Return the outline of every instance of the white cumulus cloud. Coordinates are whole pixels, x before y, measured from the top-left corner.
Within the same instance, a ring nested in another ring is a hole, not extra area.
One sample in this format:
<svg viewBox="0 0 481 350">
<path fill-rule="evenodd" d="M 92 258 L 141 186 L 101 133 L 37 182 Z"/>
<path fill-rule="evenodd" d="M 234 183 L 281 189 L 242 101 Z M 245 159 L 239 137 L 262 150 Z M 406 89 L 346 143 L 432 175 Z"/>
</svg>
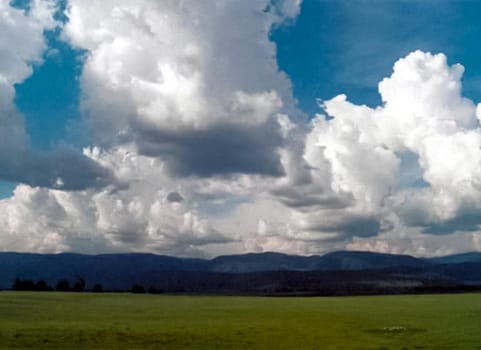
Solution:
<svg viewBox="0 0 481 350">
<path fill-rule="evenodd" d="M 334 223 L 333 230 L 339 239 L 345 238 L 343 227 L 349 226 L 349 236 L 362 236 L 366 224 L 371 235 L 388 231 L 406 232 L 412 226 L 425 233 L 442 234 L 459 231 L 477 231 L 481 222 L 480 199 L 481 132 L 476 104 L 461 95 L 461 79 L 464 68 L 459 64 L 449 66 L 444 55 L 415 51 L 395 63 L 392 75 L 379 83 L 379 90 L 384 105 L 374 108 L 350 103 L 344 94 L 324 102 L 322 106 L 329 117 L 318 115 L 312 122 L 312 128 L 306 139 L 304 158 L 310 168 L 311 182 L 306 185 L 322 197 L 346 199 L 345 206 L 333 211 L 337 203 L 328 202 L 324 206 L 314 201 L 301 213 L 300 226 L 329 232 L 328 228 Z"/>
<path fill-rule="evenodd" d="M 296 110 L 289 79 L 279 70 L 275 59 L 276 47 L 269 39 L 271 28 L 299 14 L 300 1 L 260 1 L 252 2 L 218 1 L 103 1 L 100 7 L 97 1 L 70 0 L 67 13 L 68 19 L 63 36 L 73 45 L 89 51 L 82 73 L 82 107 L 88 116 L 88 124 L 95 132 L 98 142 L 104 146 L 134 142 L 139 153 L 166 159 L 171 171 L 178 174 L 208 176 L 219 174 L 248 173 L 260 173 L 268 175 L 280 175 L 282 171 L 278 151 L 283 141 L 281 127 L 277 121 L 280 115 L 298 118 L 301 114 Z"/>
</svg>

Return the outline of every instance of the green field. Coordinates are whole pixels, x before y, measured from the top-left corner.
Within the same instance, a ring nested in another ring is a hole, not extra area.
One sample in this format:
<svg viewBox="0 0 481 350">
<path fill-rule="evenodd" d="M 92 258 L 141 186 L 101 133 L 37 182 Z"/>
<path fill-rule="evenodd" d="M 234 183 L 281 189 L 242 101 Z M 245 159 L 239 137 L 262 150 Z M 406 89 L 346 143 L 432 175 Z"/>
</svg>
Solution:
<svg viewBox="0 0 481 350">
<path fill-rule="evenodd" d="M 0 348 L 48 349 L 379 349 L 481 349 L 481 294 L 406 296 L 300 298 L 178 296 L 155 295 L 1 292 L 0 297 Z"/>
</svg>

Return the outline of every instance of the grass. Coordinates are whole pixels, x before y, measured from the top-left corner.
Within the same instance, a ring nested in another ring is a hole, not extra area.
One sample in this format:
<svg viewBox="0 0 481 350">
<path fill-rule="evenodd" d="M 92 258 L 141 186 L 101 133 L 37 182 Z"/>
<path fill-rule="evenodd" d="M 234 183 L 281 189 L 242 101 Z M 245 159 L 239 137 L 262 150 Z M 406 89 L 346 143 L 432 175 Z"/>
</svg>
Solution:
<svg viewBox="0 0 481 350">
<path fill-rule="evenodd" d="M 107 294 L 0 292 L 0 348 L 5 349 L 374 349 L 378 350 L 397 349 L 481 349 L 481 294 L 310 298 L 229 297 Z"/>
</svg>

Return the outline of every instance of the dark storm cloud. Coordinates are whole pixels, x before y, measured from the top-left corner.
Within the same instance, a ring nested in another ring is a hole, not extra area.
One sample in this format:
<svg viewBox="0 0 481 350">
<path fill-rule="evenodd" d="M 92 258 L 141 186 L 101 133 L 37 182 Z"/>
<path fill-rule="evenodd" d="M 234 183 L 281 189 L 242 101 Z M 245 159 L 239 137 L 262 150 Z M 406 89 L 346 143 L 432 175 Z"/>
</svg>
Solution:
<svg viewBox="0 0 481 350">
<path fill-rule="evenodd" d="M 49 153 L 44 153 L 32 151 L 24 151 L 4 157 L 0 171 L 0 178 L 8 181 L 23 183 L 28 185 L 66 190 L 82 190 L 90 188 L 101 188 L 117 182 L 111 171 L 103 167 L 99 164 L 83 155 L 72 150 L 64 149 Z"/>
<path fill-rule="evenodd" d="M 320 207 L 334 209 L 342 209 L 347 207 L 353 203 L 353 198 L 349 196 L 345 196 L 343 197 L 330 194 L 325 194 L 319 193 L 319 190 L 313 186 L 307 186 L 304 188 L 284 187 L 272 191 L 273 195 L 277 196 L 282 203 L 289 207 L 294 208 L 300 211 L 304 211 L 308 212 L 312 210 L 312 207 Z"/>
<path fill-rule="evenodd" d="M 228 175 L 237 173 L 266 175 L 271 176 L 282 176 L 283 170 L 277 150 L 282 141 L 277 122 L 272 121 L 259 126 L 239 126 L 227 125 L 213 126 L 206 130 L 171 132 L 142 128 L 138 128 L 136 141 L 142 154 L 154 157 L 160 156 L 166 160 L 172 173 L 184 176 L 194 175 L 204 177 L 219 175 Z"/>
<path fill-rule="evenodd" d="M 310 224 L 305 227 L 304 228 L 310 231 L 329 233 L 337 233 L 336 237 L 331 240 L 335 241 L 340 239 L 344 239 L 352 237 L 370 237 L 377 236 L 381 231 L 381 226 L 379 220 L 375 217 L 370 216 L 352 215 L 347 214 L 343 216 L 331 219 L 322 217 L 312 216 Z"/>
<path fill-rule="evenodd" d="M 167 201 L 172 202 L 179 203 L 185 200 L 184 199 L 178 192 L 170 192 L 167 196 Z"/>
<path fill-rule="evenodd" d="M 459 231 L 478 231 L 481 223 L 481 212 L 476 212 L 472 211 L 463 213 L 450 220 L 439 223 L 432 224 L 423 228 L 423 233 L 438 235 L 450 234 Z"/>
<path fill-rule="evenodd" d="M 350 237 L 354 236 L 361 237 L 368 237 L 377 236 L 381 230 L 381 226 L 379 222 L 376 218 L 370 217 L 360 217 L 358 218 L 352 218 L 345 221 L 339 228 L 340 231 L 343 232 L 346 237 Z"/>
</svg>

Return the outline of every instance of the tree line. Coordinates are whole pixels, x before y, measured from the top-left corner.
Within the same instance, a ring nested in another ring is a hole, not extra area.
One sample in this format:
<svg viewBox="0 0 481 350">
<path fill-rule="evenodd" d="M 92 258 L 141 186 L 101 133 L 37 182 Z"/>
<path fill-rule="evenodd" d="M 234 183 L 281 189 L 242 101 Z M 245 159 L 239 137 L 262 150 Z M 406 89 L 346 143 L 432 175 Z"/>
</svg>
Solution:
<svg viewBox="0 0 481 350">
<path fill-rule="evenodd" d="M 96 293 L 100 293 L 104 291 L 102 284 L 98 283 L 94 284 L 91 289 L 86 289 L 86 283 L 85 279 L 79 277 L 72 283 L 66 279 L 59 280 L 54 286 L 48 285 L 44 279 L 36 281 L 29 279 L 24 279 L 16 278 L 12 285 L 11 290 L 18 291 L 36 291 L 47 292 L 51 291 L 66 292 L 86 292 L 88 291 Z M 159 294 L 163 293 L 163 289 L 159 289 L 154 286 L 147 288 L 139 284 L 134 284 L 130 290 L 131 293 L 138 294 L 148 293 L 151 294 Z"/>
<path fill-rule="evenodd" d="M 24 279 L 16 278 L 12 285 L 11 289 L 17 291 L 49 291 L 72 292 L 82 292 L 86 291 L 86 283 L 85 279 L 78 277 L 72 284 L 68 279 L 63 279 L 58 281 L 54 287 L 46 283 L 45 280 L 40 280 L 36 281 L 29 279 Z M 103 288 L 101 284 L 98 283 L 93 286 L 93 288 L 89 290 L 92 292 L 102 292 Z"/>
</svg>

